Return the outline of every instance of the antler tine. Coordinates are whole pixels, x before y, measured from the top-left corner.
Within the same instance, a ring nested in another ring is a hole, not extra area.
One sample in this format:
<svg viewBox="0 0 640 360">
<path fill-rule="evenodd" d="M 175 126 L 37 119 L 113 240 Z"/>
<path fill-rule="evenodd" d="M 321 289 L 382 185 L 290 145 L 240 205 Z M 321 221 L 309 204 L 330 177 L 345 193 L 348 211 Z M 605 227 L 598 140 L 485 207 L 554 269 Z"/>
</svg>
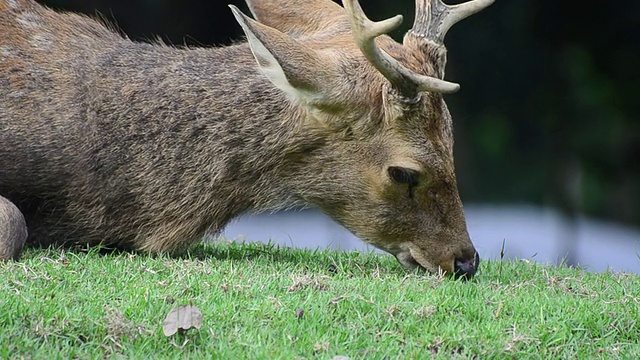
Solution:
<svg viewBox="0 0 640 360">
<path fill-rule="evenodd" d="M 416 0 L 416 14 L 413 28 L 410 30 L 415 34 L 436 42 L 438 44 L 442 44 L 446 34 L 451 27 L 458 22 L 482 10 L 492 4 L 496 0 L 475 0 L 456 5 L 446 5 L 440 0 Z"/>
<path fill-rule="evenodd" d="M 397 28 L 401 24 L 403 17 L 399 15 L 377 22 L 371 21 L 365 14 L 357 0 L 343 0 L 343 4 L 349 15 L 356 44 L 369 62 L 403 95 L 412 100 L 419 92 L 426 91 L 441 93 L 451 93 L 459 90 L 459 85 L 436 78 L 415 73 L 404 66 L 377 46 L 375 42 L 376 38 Z"/>
</svg>

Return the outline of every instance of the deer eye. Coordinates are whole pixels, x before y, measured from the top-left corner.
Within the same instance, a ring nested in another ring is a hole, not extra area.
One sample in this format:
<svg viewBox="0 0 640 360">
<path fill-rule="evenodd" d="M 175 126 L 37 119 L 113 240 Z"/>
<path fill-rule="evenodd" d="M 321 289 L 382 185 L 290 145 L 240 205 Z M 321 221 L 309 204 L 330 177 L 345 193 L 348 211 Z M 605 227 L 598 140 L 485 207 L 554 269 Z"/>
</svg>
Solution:
<svg viewBox="0 0 640 360">
<path fill-rule="evenodd" d="M 392 166 L 388 168 L 388 175 L 392 181 L 398 184 L 406 184 L 412 187 L 417 186 L 419 182 L 419 175 L 418 171 L 412 169 Z"/>
</svg>

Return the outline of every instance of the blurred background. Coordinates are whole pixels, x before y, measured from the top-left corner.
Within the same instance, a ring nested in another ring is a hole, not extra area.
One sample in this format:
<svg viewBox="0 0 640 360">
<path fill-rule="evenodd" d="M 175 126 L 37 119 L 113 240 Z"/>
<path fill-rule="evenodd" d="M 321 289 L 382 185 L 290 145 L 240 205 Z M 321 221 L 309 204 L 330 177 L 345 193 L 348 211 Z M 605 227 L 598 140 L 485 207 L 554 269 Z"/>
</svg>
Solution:
<svg viewBox="0 0 640 360">
<path fill-rule="evenodd" d="M 457 176 L 471 235 L 483 258 L 498 258 L 503 248 L 506 256 L 545 262 L 563 262 L 597 271 L 609 268 L 640 273 L 640 82 L 640 28 L 637 23 L 640 6 L 638 1 L 598 2 L 597 6 L 575 1 L 538 0 L 497 0 L 493 6 L 455 26 L 445 40 L 450 53 L 446 79 L 462 84 L 461 92 L 446 97 L 455 122 Z M 230 44 L 244 37 L 227 6 L 230 2 L 249 13 L 241 0 L 38 0 L 54 8 L 83 12 L 115 24 L 133 40 L 146 41 L 159 39 L 175 45 L 205 46 Z M 249 216 L 233 223 L 225 232 L 226 237 L 277 242 L 294 246 L 369 249 L 364 244 L 317 212 L 308 210 L 302 212 Z M 405 15 L 405 26 L 392 35 L 399 40 L 412 23 L 414 0 L 361 0 L 364 10 L 375 20 L 399 14 Z"/>
</svg>

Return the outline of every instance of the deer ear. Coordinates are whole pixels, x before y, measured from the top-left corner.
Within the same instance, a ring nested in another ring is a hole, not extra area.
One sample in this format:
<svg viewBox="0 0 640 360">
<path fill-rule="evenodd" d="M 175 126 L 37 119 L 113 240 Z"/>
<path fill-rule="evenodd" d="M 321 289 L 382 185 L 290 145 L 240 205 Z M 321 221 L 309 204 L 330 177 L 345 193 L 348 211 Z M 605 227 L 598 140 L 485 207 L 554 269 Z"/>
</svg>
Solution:
<svg viewBox="0 0 640 360">
<path fill-rule="evenodd" d="M 314 50 L 295 40 L 280 31 L 259 23 L 243 14 L 237 7 L 230 5 L 234 15 L 246 34 L 248 42 L 261 70 L 275 86 L 295 100 L 311 103 L 321 101 L 330 93 L 331 84 L 337 77 L 336 64 L 327 59 L 323 59 Z"/>
<path fill-rule="evenodd" d="M 338 19 L 343 17 L 348 21 L 345 15 L 344 9 L 339 5 L 330 0 L 245 0 L 248 6 L 255 19 L 261 23 L 279 30 L 284 33 L 292 35 L 309 35 L 315 33 L 335 24 Z"/>
</svg>

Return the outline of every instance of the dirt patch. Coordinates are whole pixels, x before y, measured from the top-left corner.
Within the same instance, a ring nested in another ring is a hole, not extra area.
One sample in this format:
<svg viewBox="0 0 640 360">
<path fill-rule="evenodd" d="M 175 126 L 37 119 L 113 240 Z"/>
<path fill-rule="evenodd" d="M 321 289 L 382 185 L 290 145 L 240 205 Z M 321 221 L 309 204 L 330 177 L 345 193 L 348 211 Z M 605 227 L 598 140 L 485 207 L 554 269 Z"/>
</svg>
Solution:
<svg viewBox="0 0 640 360">
<path fill-rule="evenodd" d="M 323 291 L 328 287 L 326 281 L 330 277 L 317 275 L 312 276 L 306 275 L 301 276 L 292 276 L 292 285 L 287 289 L 290 293 L 310 288 L 314 290 L 318 290 Z"/>
<path fill-rule="evenodd" d="M 108 309 L 103 321 L 104 321 L 106 330 L 109 338 L 115 343 L 119 343 L 122 338 L 127 337 L 135 338 L 140 335 L 144 334 L 148 334 L 152 333 L 142 325 L 136 323 L 128 319 L 117 309 Z"/>
</svg>

